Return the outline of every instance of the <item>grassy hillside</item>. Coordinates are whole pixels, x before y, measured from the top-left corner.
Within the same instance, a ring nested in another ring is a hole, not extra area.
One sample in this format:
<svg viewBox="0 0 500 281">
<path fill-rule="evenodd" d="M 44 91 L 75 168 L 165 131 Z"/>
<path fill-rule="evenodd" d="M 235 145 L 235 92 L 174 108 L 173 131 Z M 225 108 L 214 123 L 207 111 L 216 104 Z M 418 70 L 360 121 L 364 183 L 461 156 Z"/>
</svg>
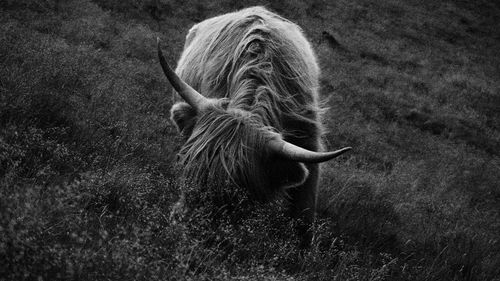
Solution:
<svg viewBox="0 0 500 281">
<path fill-rule="evenodd" d="M 493 1 L 412 1 L 344 1 L 248 1 L 244 4 L 226 0 L 211 3 L 197 0 L 75 0 L 59 1 L 9 0 L 0 3 L 0 280 L 400 280 L 500 280 L 500 24 L 500 5 Z M 314 244 L 309 251 L 301 252 L 280 204 L 261 205 L 247 201 L 242 191 L 230 189 L 227 196 L 235 200 L 230 212 L 217 209 L 211 194 L 176 182 L 180 167 L 175 166 L 175 155 L 182 142 L 168 118 L 172 93 L 156 61 L 155 38 L 160 35 L 171 63 L 179 57 L 188 28 L 206 18 L 253 5 L 263 5 L 302 26 L 317 52 L 322 69 L 321 94 L 329 108 L 323 119 L 328 131 L 324 140 L 329 148 L 351 145 L 355 151 L 324 166 Z M 168 217 L 182 190 L 186 190 L 189 205 L 202 205 L 179 218 Z"/>
</svg>

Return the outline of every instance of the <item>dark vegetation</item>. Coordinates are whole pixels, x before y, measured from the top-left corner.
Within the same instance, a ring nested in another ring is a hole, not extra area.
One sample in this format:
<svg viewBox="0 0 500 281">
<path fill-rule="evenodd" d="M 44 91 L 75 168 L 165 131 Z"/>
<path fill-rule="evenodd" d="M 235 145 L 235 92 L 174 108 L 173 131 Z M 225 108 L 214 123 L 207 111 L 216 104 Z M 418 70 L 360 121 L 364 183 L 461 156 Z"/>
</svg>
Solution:
<svg viewBox="0 0 500 281">
<path fill-rule="evenodd" d="M 500 272 L 500 7 L 495 1 L 367 1 L 248 1 L 244 4 L 228 1 L 124 0 L 46 1 L 6 0 L 0 4 L 0 280 L 424 280 L 499 280 Z M 154 37 L 161 35 L 171 63 L 179 57 L 187 30 L 195 23 L 209 17 L 255 4 L 262 4 L 299 24 L 313 43 L 322 67 L 322 95 L 330 109 L 323 117 L 328 130 L 324 140 L 330 149 L 351 144 L 356 150 L 336 161 L 325 164 L 314 243 L 309 251 L 299 252 L 291 223 L 279 204 L 256 204 L 245 199 L 244 192 L 229 188 L 224 196 L 234 203 L 221 209 L 217 195 L 177 183 L 178 168 L 173 164 L 181 141 L 169 120 L 170 90 L 157 62 Z M 186 204 L 199 207 L 168 217 L 183 188 L 187 191 Z"/>
</svg>

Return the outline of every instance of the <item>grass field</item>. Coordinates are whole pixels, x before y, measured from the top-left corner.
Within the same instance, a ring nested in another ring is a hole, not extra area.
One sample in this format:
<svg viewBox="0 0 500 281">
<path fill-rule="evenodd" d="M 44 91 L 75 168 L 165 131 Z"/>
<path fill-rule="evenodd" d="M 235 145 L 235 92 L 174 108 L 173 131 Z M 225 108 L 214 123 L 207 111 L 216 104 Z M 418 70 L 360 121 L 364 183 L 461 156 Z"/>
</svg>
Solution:
<svg viewBox="0 0 500 281">
<path fill-rule="evenodd" d="M 369 0 L 307 1 L 234 1 L 107 0 L 5 0 L 0 5 L 0 280 L 500 280 L 500 4 L 494 1 Z M 247 201 L 238 189 L 227 192 L 236 199 L 231 212 L 222 212 L 208 203 L 175 220 L 168 216 L 183 189 L 189 196 L 188 203 L 211 202 L 208 194 L 178 183 L 175 156 L 182 142 L 169 118 L 171 92 L 156 59 L 155 38 L 159 35 L 172 65 L 180 55 L 186 33 L 193 24 L 206 18 L 252 5 L 263 5 L 300 25 L 315 48 L 322 68 L 321 96 L 329 108 L 323 119 L 327 130 L 324 140 L 328 148 L 353 146 L 352 153 L 324 165 L 313 247 L 302 253 L 280 203 L 264 205 Z"/>
</svg>

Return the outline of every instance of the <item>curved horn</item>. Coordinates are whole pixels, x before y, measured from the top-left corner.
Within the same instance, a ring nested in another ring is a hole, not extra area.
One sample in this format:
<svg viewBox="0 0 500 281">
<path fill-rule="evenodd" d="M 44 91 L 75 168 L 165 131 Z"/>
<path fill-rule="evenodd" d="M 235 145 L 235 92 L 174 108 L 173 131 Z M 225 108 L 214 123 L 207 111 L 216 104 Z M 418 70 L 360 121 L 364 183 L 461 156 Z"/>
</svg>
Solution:
<svg viewBox="0 0 500 281">
<path fill-rule="evenodd" d="M 281 140 L 272 140 L 268 142 L 268 148 L 272 151 L 286 159 L 299 162 L 312 163 L 318 163 L 327 161 L 337 157 L 346 152 L 352 149 L 351 147 L 346 147 L 339 150 L 328 152 L 317 152 L 308 150 L 295 145 L 280 139 Z"/>
<path fill-rule="evenodd" d="M 198 111 L 202 110 L 208 103 L 208 99 L 195 90 L 181 79 L 171 68 L 164 57 L 161 50 L 160 42 L 160 38 L 158 36 L 157 41 L 158 55 L 161 66 L 165 75 L 173 87 L 180 95 L 186 102 Z"/>
</svg>

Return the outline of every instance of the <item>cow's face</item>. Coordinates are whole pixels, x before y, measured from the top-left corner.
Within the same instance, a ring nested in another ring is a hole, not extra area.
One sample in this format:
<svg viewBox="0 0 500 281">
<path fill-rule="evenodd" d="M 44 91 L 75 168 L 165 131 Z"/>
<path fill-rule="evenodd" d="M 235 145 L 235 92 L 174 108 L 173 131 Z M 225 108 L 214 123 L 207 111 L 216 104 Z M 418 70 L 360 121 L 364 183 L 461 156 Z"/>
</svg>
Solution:
<svg viewBox="0 0 500 281">
<path fill-rule="evenodd" d="M 235 184 L 248 190 L 253 197 L 262 200 L 270 199 L 281 190 L 302 184 L 308 176 L 308 171 L 304 164 L 300 162 L 286 159 L 268 147 L 268 143 L 274 140 L 281 140 L 281 136 L 270 128 L 265 126 L 259 116 L 244 110 L 228 107 L 226 101 L 220 100 L 211 104 L 202 111 L 196 111 L 189 105 L 185 103 L 177 103 L 172 107 L 171 116 L 179 131 L 185 138 L 185 142 L 179 153 L 179 162 L 186 178 L 202 184 L 209 183 L 221 184 L 227 182 Z"/>
</svg>

